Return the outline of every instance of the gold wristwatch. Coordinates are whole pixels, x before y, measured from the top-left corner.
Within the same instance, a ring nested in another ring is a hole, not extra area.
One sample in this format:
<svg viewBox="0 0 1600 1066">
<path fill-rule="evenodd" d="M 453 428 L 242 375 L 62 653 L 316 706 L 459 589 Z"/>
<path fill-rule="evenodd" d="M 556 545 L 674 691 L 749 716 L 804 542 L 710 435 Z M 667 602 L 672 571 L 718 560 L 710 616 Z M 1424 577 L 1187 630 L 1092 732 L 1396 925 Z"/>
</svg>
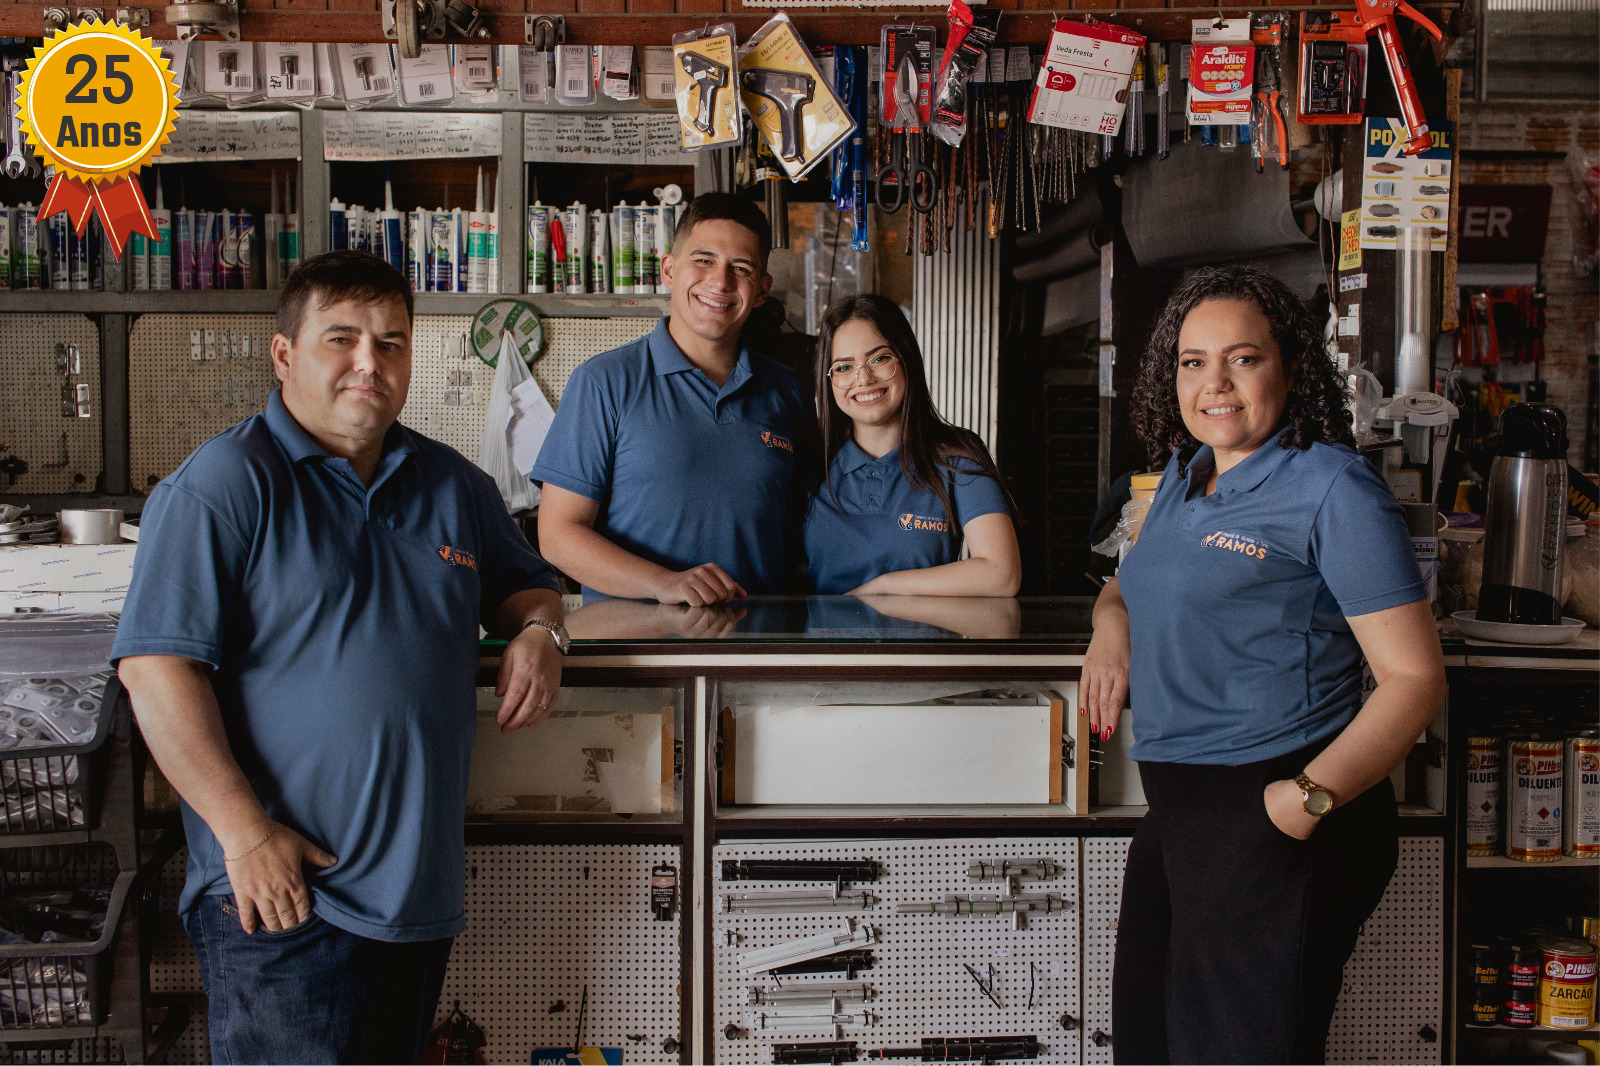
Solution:
<svg viewBox="0 0 1600 1066">
<path fill-rule="evenodd" d="M 1323 816 L 1333 809 L 1334 803 L 1333 795 L 1326 789 L 1314 783 L 1306 774 L 1302 773 L 1295 778 L 1295 785 L 1301 790 L 1303 799 L 1303 808 L 1307 814 L 1319 818 Z"/>
</svg>

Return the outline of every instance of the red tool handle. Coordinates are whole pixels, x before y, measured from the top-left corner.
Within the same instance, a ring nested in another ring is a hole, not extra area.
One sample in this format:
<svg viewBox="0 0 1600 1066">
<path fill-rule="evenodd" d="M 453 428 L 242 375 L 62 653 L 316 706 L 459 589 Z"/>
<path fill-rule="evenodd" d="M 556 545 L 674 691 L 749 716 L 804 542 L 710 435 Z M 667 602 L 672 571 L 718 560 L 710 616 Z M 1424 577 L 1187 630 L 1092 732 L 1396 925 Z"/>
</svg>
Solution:
<svg viewBox="0 0 1600 1066">
<path fill-rule="evenodd" d="M 1360 0 L 1357 9 L 1357 21 L 1369 34 L 1376 33 L 1385 52 L 1392 80 L 1409 136 L 1402 151 L 1402 155 L 1415 155 L 1427 150 L 1432 143 L 1428 125 L 1411 74 L 1408 61 L 1399 38 L 1395 16 L 1396 10 L 1416 22 L 1436 38 L 1442 39 L 1442 33 L 1434 23 L 1404 0 Z"/>
</svg>

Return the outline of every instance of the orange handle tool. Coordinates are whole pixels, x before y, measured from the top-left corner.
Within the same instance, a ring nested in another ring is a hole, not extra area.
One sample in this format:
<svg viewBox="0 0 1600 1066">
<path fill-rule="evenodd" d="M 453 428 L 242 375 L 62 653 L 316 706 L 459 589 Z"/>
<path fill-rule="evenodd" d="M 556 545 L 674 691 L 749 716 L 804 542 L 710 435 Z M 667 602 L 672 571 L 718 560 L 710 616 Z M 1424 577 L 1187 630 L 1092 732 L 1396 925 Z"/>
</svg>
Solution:
<svg viewBox="0 0 1600 1066">
<path fill-rule="evenodd" d="M 1358 0 L 1356 15 L 1358 24 L 1369 34 L 1376 33 L 1387 57 L 1389 69 L 1408 134 L 1402 154 L 1415 155 L 1432 146 L 1429 129 L 1397 30 L 1396 12 L 1419 24 L 1436 39 L 1442 40 L 1442 33 L 1436 25 L 1404 0 Z"/>
</svg>

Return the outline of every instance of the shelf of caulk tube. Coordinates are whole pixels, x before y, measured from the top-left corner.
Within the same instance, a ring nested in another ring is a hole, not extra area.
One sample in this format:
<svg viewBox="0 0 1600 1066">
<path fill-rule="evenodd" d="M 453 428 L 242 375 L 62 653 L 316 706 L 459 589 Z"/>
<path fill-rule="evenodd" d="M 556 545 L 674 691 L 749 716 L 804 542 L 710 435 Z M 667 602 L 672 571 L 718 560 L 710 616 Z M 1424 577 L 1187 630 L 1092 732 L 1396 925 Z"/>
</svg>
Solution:
<svg viewBox="0 0 1600 1066">
<path fill-rule="evenodd" d="M 279 293 L 267 290 L 179 290 L 111 292 L 49 290 L 0 291 L 0 313 L 109 313 L 138 314 L 161 313 L 275 313 Z M 459 294 L 423 293 L 415 295 L 416 314 L 472 315 L 487 302 L 499 299 L 517 299 L 530 303 L 541 316 L 581 318 L 658 317 L 666 313 L 670 298 L 663 295 L 593 294 L 589 295 L 508 293 L 491 294 Z"/>
</svg>

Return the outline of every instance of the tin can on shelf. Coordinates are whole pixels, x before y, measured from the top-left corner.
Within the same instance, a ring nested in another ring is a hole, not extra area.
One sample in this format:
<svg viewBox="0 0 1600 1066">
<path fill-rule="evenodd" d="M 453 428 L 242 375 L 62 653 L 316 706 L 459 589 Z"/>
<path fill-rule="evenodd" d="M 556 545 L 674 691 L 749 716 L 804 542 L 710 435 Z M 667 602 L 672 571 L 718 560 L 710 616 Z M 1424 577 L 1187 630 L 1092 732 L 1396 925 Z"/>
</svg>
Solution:
<svg viewBox="0 0 1600 1066">
<path fill-rule="evenodd" d="M 1569 856 L 1582 857 L 1600 856 L 1600 732 L 1590 729 L 1567 738 L 1565 745 L 1565 798 L 1563 814 L 1563 853 Z"/>
<path fill-rule="evenodd" d="M 1473 735 L 1468 738 L 1467 754 L 1465 815 L 1467 855 L 1472 856 L 1492 856 L 1500 853 L 1503 812 L 1503 765 L 1501 751 L 1501 738 L 1488 735 Z"/>
<path fill-rule="evenodd" d="M 1503 978 L 1502 951 L 1491 943 L 1475 942 L 1468 947 L 1471 970 L 1471 984 L 1480 991 L 1499 987 Z"/>
<path fill-rule="evenodd" d="M 1561 858 L 1564 743 L 1554 738 L 1521 736 L 1508 739 L 1507 746 L 1508 785 L 1506 807 L 1506 854 L 1509 858 L 1531 862 L 1553 862 Z"/>
<path fill-rule="evenodd" d="M 1537 1023 L 1539 1004 L 1539 993 L 1536 989 L 1508 988 L 1501 1014 L 1501 1023 L 1512 1027 L 1531 1028 Z"/>
<path fill-rule="evenodd" d="M 1597 949 L 1586 941 L 1565 937 L 1546 937 L 1537 942 L 1542 956 L 1542 972 L 1538 1012 L 1538 1025 L 1557 1029 L 1578 1030 L 1592 1028 L 1595 1020 L 1596 963 Z"/>
<path fill-rule="evenodd" d="M 1528 941 L 1520 941 L 1511 948 L 1505 971 L 1505 983 L 1509 988 L 1531 991 L 1537 990 L 1544 961 L 1542 952 L 1535 942 Z"/>
<path fill-rule="evenodd" d="M 1583 939 L 1600 950 L 1600 917 L 1587 916 L 1574 920 L 1575 932 Z"/>
<path fill-rule="evenodd" d="M 1496 989 L 1480 988 L 1470 1006 L 1467 1018 L 1468 1025 L 1491 1026 L 1498 1024 L 1501 1012 L 1503 993 Z"/>
</svg>

